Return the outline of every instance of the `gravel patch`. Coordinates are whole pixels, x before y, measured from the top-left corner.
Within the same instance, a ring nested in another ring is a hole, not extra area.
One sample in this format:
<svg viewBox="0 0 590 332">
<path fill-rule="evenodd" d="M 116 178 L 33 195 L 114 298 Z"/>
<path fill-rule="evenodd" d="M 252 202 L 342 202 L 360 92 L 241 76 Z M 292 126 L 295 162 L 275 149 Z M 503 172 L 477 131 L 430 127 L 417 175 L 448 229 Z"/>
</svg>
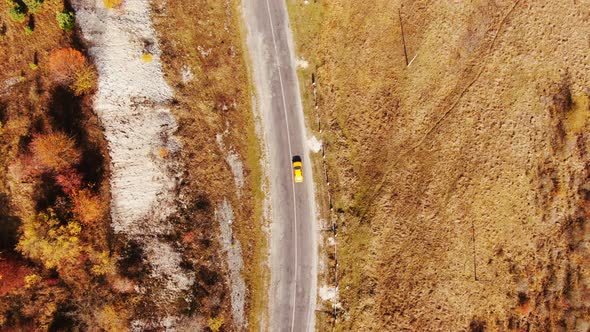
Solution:
<svg viewBox="0 0 590 332">
<path fill-rule="evenodd" d="M 221 232 L 220 241 L 224 252 L 227 256 L 227 260 L 229 269 L 229 276 L 231 288 L 231 293 L 232 313 L 236 326 L 240 328 L 245 328 L 247 323 L 245 319 L 245 307 L 246 287 L 245 282 L 242 276 L 243 265 L 242 252 L 240 244 L 234 237 L 231 226 L 234 220 L 234 213 L 228 201 L 224 200 L 216 210 L 216 218 L 220 224 L 220 228 Z"/>
</svg>

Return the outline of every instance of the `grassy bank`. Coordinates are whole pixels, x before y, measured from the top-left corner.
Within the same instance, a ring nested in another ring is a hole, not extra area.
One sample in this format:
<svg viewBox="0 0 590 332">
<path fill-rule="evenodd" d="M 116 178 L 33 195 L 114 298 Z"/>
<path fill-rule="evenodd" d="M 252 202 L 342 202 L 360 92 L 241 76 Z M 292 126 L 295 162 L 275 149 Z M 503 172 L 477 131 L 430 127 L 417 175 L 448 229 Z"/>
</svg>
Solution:
<svg viewBox="0 0 590 332">
<path fill-rule="evenodd" d="M 260 147 L 256 134 L 251 102 L 251 91 L 245 62 L 240 25 L 239 3 L 235 1 L 201 1 L 191 3 L 154 1 L 154 22 L 162 44 L 164 66 L 167 80 L 175 90 L 176 104 L 173 109 L 179 124 L 178 136 L 182 139 L 183 147 L 182 159 L 187 167 L 185 190 L 190 199 L 198 199 L 206 202 L 211 208 L 205 220 L 192 232 L 198 232 L 196 239 L 216 239 L 219 231 L 217 225 L 213 223 L 213 209 L 225 199 L 229 201 L 235 212 L 235 221 L 232 225 L 236 238 L 242 245 L 244 264 L 244 276 L 248 288 L 246 312 L 250 330 L 258 330 L 265 316 L 267 279 L 266 262 L 266 240 L 262 215 L 263 195 L 261 188 L 263 175 L 260 169 Z M 227 275 L 227 267 L 222 263 L 224 259 L 215 245 L 203 246 L 202 241 L 191 244 L 195 253 L 203 258 L 192 257 L 196 269 L 203 267 L 210 271 L 214 269 L 221 275 Z M 221 295 L 221 304 L 217 307 L 211 307 L 200 314 L 224 318 L 224 328 L 232 329 L 232 322 L 228 289 L 224 288 L 223 292 L 204 297 L 202 301 Z M 243 166 L 244 187 L 240 188 L 226 159 L 228 152 L 237 155 Z M 212 256 L 202 256 L 203 252 L 210 252 Z M 223 284 L 223 278 L 217 282 Z"/>
</svg>

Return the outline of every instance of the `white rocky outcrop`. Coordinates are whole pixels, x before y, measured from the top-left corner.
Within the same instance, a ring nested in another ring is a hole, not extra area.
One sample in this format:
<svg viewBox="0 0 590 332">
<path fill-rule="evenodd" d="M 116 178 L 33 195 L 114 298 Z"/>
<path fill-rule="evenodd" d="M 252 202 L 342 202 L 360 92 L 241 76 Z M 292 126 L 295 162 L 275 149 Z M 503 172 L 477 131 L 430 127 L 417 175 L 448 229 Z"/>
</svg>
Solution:
<svg viewBox="0 0 590 332">
<path fill-rule="evenodd" d="M 118 9 L 106 9 L 101 0 L 74 0 L 72 4 L 76 11 L 76 18 L 88 45 L 90 53 L 98 70 L 98 90 L 94 103 L 94 108 L 104 127 L 111 160 L 112 226 L 114 230 L 142 243 L 152 269 L 152 276 L 162 283 L 163 294 L 172 298 L 192 285 L 194 276 L 180 268 L 181 255 L 170 245 L 159 240 L 159 236 L 167 233 L 170 227 L 165 220 L 175 211 L 174 193 L 178 180 L 175 172 L 180 166 L 171 156 L 181 147 L 173 135 L 176 129 L 176 122 L 167 105 L 172 98 L 172 90 L 164 79 L 160 58 L 160 51 L 150 16 L 150 0 L 125 0 Z M 141 57 L 149 53 L 152 57 Z M 168 151 L 164 155 L 159 151 Z"/>
</svg>

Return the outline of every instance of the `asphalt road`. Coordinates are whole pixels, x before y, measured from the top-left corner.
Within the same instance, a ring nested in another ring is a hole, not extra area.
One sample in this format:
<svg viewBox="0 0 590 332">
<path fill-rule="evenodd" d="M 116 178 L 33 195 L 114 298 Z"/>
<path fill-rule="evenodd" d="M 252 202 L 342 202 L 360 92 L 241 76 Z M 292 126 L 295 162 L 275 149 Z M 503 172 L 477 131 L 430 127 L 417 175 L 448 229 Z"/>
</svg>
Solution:
<svg viewBox="0 0 590 332">
<path fill-rule="evenodd" d="M 270 181 L 271 227 L 270 259 L 271 271 L 271 287 L 269 291 L 270 319 L 269 331 L 313 331 L 317 281 L 317 224 L 315 218 L 314 191 L 303 114 L 299 92 L 299 85 L 295 70 L 295 60 L 285 0 L 243 0 L 244 21 L 248 30 L 248 46 L 257 94 L 256 106 L 260 114 L 267 151 L 267 170 Z M 293 156 L 301 156 L 303 163 L 304 183 L 294 183 L 292 165 Z"/>
</svg>

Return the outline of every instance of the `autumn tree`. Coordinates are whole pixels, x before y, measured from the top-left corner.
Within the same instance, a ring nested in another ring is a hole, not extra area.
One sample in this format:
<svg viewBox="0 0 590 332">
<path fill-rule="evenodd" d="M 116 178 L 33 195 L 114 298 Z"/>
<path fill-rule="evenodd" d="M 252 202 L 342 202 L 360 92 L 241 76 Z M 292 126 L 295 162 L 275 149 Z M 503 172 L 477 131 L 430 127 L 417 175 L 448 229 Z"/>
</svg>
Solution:
<svg viewBox="0 0 590 332">
<path fill-rule="evenodd" d="M 75 82 L 77 74 L 86 66 L 86 57 L 79 51 L 72 48 L 63 48 L 61 49 L 57 49 L 51 52 L 48 62 L 48 67 L 52 77 L 57 82 L 61 84 L 69 85 Z"/>
<path fill-rule="evenodd" d="M 209 318 L 208 322 L 209 328 L 212 330 L 210 331 L 216 332 L 220 331 L 221 328 L 224 323 L 224 320 L 222 316 L 218 316 L 218 317 Z"/>
<path fill-rule="evenodd" d="M 61 172 L 54 177 L 56 184 L 60 186 L 65 194 L 71 195 L 81 188 L 82 184 L 82 177 L 75 169 L 71 168 L 67 168 Z"/>
<path fill-rule="evenodd" d="M 78 163 L 81 158 L 81 153 L 76 147 L 75 142 L 72 138 L 63 133 L 57 132 L 50 132 L 52 133 L 35 135 L 30 146 L 34 161 L 44 168 L 58 172 Z"/>
<path fill-rule="evenodd" d="M 90 259 L 93 264 L 91 271 L 92 275 L 101 276 L 105 275 L 110 276 L 114 276 L 116 273 L 116 264 L 110 255 L 108 251 L 94 252 L 94 250 L 90 256 Z"/>
<path fill-rule="evenodd" d="M 76 95 L 81 95 L 89 91 L 94 87 L 96 79 L 96 72 L 93 66 L 87 63 L 85 56 L 78 50 L 71 48 L 63 48 L 52 51 L 49 57 L 48 67 L 54 81 L 60 84 L 69 86 Z"/>
<path fill-rule="evenodd" d="M 85 224 L 90 224 L 94 223 L 99 220 L 103 212 L 103 206 L 102 202 L 98 196 L 94 195 L 88 189 L 84 189 L 74 193 L 72 196 L 72 200 L 74 205 L 73 210 L 75 216 L 79 220 Z"/>
<path fill-rule="evenodd" d="M 101 328 L 106 331 L 124 331 L 128 330 L 127 323 L 126 311 L 115 307 L 111 305 L 105 305 L 99 310 L 95 313 L 95 320 L 97 325 Z"/>
<path fill-rule="evenodd" d="M 40 261 L 47 268 L 58 268 L 75 264 L 82 253 L 82 249 L 79 238 L 81 230 L 81 225 L 74 221 L 69 222 L 65 224 L 59 220 L 54 212 L 50 209 L 35 216 L 24 220 L 21 228 L 22 234 L 17 246 L 18 250 L 29 258 Z"/>
<path fill-rule="evenodd" d="M 70 86 L 71 90 L 73 91 L 75 95 L 79 96 L 84 94 L 91 90 L 94 87 L 97 77 L 95 69 L 89 65 L 85 65 L 74 74 L 74 79 Z"/>
</svg>

